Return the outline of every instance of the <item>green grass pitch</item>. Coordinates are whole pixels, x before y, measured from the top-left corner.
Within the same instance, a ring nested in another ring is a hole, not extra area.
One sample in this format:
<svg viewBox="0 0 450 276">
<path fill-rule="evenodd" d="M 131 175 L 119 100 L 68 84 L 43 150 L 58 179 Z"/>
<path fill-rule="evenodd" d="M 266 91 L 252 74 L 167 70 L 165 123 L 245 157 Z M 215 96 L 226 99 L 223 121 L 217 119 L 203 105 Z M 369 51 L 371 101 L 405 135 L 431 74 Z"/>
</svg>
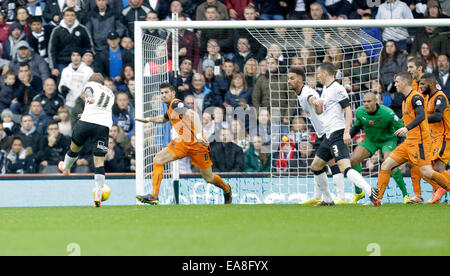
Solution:
<svg viewBox="0 0 450 276">
<path fill-rule="evenodd" d="M 0 255 L 70 255 L 72 251 L 70 244 L 78 244 L 81 255 L 171 255 L 184 256 L 214 255 L 249 256 L 310 255 L 369 255 L 374 252 L 368 248 L 368 244 L 378 243 L 380 255 L 450 255 L 450 206 L 446 204 L 432 205 L 412 205 L 388 204 L 378 208 L 367 206 L 352 206 L 318 207 L 294 205 L 227 205 L 169 206 L 134 206 L 104 207 L 100 209 L 88 207 L 32 208 L 0 208 Z"/>
</svg>

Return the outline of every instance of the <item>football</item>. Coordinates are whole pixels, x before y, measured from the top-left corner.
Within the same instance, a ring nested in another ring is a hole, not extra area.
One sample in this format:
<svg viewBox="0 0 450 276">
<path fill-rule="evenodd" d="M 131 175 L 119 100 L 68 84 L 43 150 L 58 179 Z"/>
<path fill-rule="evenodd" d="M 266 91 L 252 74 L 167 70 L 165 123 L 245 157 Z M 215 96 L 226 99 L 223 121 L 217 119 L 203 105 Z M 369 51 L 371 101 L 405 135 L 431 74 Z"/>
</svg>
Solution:
<svg viewBox="0 0 450 276">
<path fill-rule="evenodd" d="M 104 185 L 102 191 L 102 199 L 100 200 L 105 201 L 110 197 L 111 191 L 110 187 L 105 184 Z M 96 194 L 96 189 L 95 188 L 93 189 L 94 195 L 94 199 Z"/>
</svg>

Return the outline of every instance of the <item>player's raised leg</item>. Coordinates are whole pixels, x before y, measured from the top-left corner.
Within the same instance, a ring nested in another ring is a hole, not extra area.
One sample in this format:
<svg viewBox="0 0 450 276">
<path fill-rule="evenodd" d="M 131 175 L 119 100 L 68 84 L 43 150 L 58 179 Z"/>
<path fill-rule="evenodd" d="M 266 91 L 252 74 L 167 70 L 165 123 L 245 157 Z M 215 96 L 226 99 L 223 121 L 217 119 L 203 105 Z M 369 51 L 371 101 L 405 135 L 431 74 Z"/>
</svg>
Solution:
<svg viewBox="0 0 450 276">
<path fill-rule="evenodd" d="M 137 195 L 136 197 L 140 202 L 155 205 L 159 204 L 158 198 L 160 187 L 163 177 L 164 165 L 169 162 L 173 161 L 180 158 L 175 158 L 171 152 L 166 148 L 157 153 L 153 160 L 152 183 L 152 191 L 150 194 L 142 195 Z"/>
<path fill-rule="evenodd" d="M 82 146 L 80 146 L 76 145 L 72 140 L 71 142 L 70 148 L 69 150 L 65 155 L 64 161 L 60 161 L 58 164 L 58 168 L 64 176 L 68 176 L 70 174 L 70 170 L 71 168 L 78 158 L 79 151 L 81 150 Z"/>
<path fill-rule="evenodd" d="M 232 195 L 231 186 L 224 181 L 219 175 L 213 173 L 211 167 L 208 168 L 202 169 L 200 169 L 200 171 L 201 175 L 205 181 L 214 185 L 222 189 L 224 194 L 224 204 L 231 204 L 232 202 Z"/>
</svg>

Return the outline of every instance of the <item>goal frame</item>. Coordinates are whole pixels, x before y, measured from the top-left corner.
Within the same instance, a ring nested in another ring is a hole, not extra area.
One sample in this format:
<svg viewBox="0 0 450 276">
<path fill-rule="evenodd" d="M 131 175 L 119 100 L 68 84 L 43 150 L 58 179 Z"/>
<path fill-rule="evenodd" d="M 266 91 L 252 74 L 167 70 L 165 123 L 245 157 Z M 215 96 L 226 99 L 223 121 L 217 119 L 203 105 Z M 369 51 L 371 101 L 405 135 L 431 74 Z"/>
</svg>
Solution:
<svg viewBox="0 0 450 276">
<path fill-rule="evenodd" d="M 450 19 L 400 19 L 390 20 L 386 19 L 378 20 L 374 19 L 372 20 L 281 20 L 233 21 L 136 21 L 134 26 L 135 40 L 135 81 L 136 87 L 135 93 L 136 99 L 141 99 L 143 95 L 143 70 L 144 66 L 142 52 L 143 54 L 143 42 L 141 38 L 145 29 L 215 29 L 219 28 L 224 29 L 240 29 L 287 28 L 364 28 L 378 27 L 380 28 L 391 27 L 401 27 L 412 28 L 430 26 L 450 26 Z M 143 194 L 144 190 L 144 153 L 141 149 L 143 148 L 143 124 L 136 124 L 136 194 Z M 144 112 L 142 103 L 135 105 L 135 111 L 136 117 L 142 117 Z"/>
</svg>

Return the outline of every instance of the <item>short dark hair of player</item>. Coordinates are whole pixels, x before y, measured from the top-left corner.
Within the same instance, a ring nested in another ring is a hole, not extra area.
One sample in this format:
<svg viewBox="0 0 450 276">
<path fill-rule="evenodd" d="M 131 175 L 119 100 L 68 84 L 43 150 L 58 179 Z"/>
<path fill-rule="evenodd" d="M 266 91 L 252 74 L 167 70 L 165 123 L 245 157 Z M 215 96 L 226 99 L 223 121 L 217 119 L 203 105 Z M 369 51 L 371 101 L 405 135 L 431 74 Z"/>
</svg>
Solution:
<svg viewBox="0 0 450 276">
<path fill-rule="evenodd" d="M 172 91 L 176 91 L 175 88 L 172 84 L 168 83 L 162 83 L 160 86 L 160 90 L 167 88 L 168 88 Z"/>
<path fill-rule="evenodd" d="M 303 81 L 304 81 L 306 77 L 305 78 L 305 74 L 304 70 L 300 69 L 301 68 L 297 68 L 293 67 L 295 68 L 291 68 L 289 72 L 289 73 L 293 73 L 297 75 L 300 75 L 301 76 Z"/>
<path fill-rule="evenodd" d="M 100 85 L 104 85 L 104 83 L 105 79 L 101 73 L 96 73 L 92 74 L 88 81 L 96 82 L 102 84 Z"/>
<path fill-rule="evenodd" d="M 423 73 L 426 67 L 426 63 L 422 58 L 418 57 L 413 57 L 407 60 L 408 63 L 413 62 L 417 69 L 420 67 L 423 69 L 421 70 Z"/>
<path fill-rule="evenodd" d="M 435 76 L 431 73 L 425 73 L 421 76 L 421 80 L 427 80 L 431 81 L 436 82 L 436 80 Z"/>
<path fill-rule="evenodd" d="M 399 77 L 400 78 L 403 80 L 408 81 L 406 82 L 410 85 L 412 85 L 413 78 L 411 74 L 408 72 L 400 72 L 395 75 L 395 78 Z"/>
<path fill-rule="evenodd" d="M 336 70 L 336 68 L 332 63 L 328 62 L 324 62 L 318 66 L 318 69 L 320 69 L 327 72 L 330 76 L 335 76 Z"/>
</svg>

